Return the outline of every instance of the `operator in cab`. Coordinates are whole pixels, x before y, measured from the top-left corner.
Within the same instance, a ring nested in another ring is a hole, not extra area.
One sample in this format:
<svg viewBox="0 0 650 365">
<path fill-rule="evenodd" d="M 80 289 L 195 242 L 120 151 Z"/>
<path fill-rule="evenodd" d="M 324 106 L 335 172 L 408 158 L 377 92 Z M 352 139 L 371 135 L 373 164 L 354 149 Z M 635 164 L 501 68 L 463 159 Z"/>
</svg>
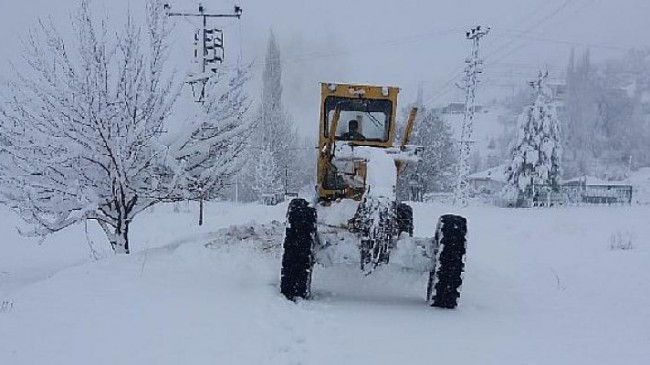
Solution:
<svg viewBox="0 0 650 365">
<path fill-rule="evenodd" d="M 340 136 L 341 139 L 353 141 L 364 141 L 365 137 L 358 131 L 358 121 L 354 119 L 353 119 L 348 122 L 348 132 L 347 132 Z"/>
</svg>

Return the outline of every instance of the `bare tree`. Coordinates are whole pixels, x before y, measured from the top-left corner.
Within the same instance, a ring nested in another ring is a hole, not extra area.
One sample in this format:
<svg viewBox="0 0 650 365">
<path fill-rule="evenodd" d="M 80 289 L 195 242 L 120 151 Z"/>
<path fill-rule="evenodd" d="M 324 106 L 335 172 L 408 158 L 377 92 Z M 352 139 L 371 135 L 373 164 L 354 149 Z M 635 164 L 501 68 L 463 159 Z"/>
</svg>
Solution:
<svg viewBox="0 0 650 365">
<path fill-rule="evenodd" d="M 169 27 L 160 0 L 151 0 L 147 2 L 148 26 L 144 31 L 129 17 L 119 36 L 111 37 L 105 21 L 98 25 L 93 19 L 87 0 L 83 0 L 74 20 L 75 40 L 69 43 L 60 35 L 54 25 L 41 22 L 26 41 L 25 70 L 16 69 L 16 75 L 0 108 L 0 132 L 4 139 L 4 145 L 0 146 L 0 199 L 34 227 L 32 235 L 46 235 L 87 219 L 97 221 L 106 234 L 112 248 L 117 253 L 129 253 L 129 227 L 134 217 L 144 209 L 173 195 L 176 182 L 166 165 L 169 149 L 159 142 L 178 92 L 173 76 L 165 77 L 166 43 Z"/>
</svg>

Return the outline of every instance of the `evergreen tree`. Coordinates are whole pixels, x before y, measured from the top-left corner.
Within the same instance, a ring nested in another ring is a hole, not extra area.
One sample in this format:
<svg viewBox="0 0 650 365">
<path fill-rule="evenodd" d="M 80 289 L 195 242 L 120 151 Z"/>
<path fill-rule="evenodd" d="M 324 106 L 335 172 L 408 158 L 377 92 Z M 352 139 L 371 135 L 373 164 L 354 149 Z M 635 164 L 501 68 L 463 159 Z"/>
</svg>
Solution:
<svg viewBox="0 0 650 365">
<path fill-rule="evenodd" d="M 539 80 L 530 83 L 534 88 L 535 99 L 533 103 L 524 109 L 519 118 L 519 129 L 517 138 L 511 149 L 511 164 L 505 169 L 508 183 L 504 189 L 507 198 L 533 198 L 537 188 L 548 190 L 558 190 L 561 171 L 560 163 L 561 153 L 560 126 L 555 110 L 550 91 L 544 84 L 547 74 L 540 73 Z"/>
<path fill-rule="evenodd" d="M 280 51 L 275 36 L 271 33 L 268 43 L 265 66 L 263 73 L 262 100 L 259 112 L 259 132 L 258 141 L 261 146 L 270 149 L 274 162 L 277 168 L 275 179 L 284 183 L 284 169 L 291 169 L 291 157 L 292 149 L 297 140 L 297 136 L 291 121 L 282 104 L 282 69 Z"/>
<path fill-rule="evenodd" d="M 282 68 L 280 50 L 275 37 L 272 32 L 269 38 L 265 60 L 265 66 L 262 76 L 262 84 L 261 101 L 256 120 L 256 126 L 253 135 L 252 150 L 249 154 L 249 158 L 256 158 L 260 155 L 256 150 L 269 148 L 273 162 L 275 174 L 274 179 L 282 184 L 283 190 L 288 191 L 297 190 L 299 187 L 297 183 L 300 179 L 299 170 L 295 166 L 295 155 L 298 150 L 299 138 L 290 117 L 284 108 L 282 102 Z M 258 184 L 256 169 L 258 160 L 248 165 L 248 170 L 242 172 L 244 184 L 241 191 L 255 194 L 259 194 L 259 190 L 253 186 Z M 247 200 L 254 200 L 255 196 L 243 196 Z"/>
</svg>

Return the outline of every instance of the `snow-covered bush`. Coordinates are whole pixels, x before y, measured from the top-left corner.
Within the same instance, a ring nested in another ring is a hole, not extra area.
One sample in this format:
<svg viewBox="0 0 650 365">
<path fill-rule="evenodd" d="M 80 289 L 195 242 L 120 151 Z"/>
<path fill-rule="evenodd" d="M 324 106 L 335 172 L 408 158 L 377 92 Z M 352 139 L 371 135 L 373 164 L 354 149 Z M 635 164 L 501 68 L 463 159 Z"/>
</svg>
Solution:
<svg viewBox="0 0 650 365">
<path fill-rule="evenodd" d="M 14 305 L 13 301 L 9 300 L 3 300 L 0 304 L 0 313 L 3 313 L 12 311 L 14 307 Z"/>
<path fill-rule="evenodd" d="M 635 248 L 634 240 L 635 236 L 634 232 L 627 230 L 618 230 L 610 235 L 610 250 L 630 250 Z"/>
</svg>

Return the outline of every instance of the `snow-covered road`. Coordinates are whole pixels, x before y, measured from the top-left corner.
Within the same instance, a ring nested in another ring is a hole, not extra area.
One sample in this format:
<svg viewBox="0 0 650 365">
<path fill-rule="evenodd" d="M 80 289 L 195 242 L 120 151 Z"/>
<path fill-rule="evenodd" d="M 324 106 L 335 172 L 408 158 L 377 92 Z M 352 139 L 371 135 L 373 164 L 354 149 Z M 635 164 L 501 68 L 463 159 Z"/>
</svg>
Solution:
<svg viewBox="0 0 650 365">
<path fill-rule="evenodd" d="M 0 249 L 0 299 L 14 304 L 0 313 L 0 364 L 490 364 L 645 364 L 650 362 L 650 243 L 650 206 L 517 210 L 477 207 L 460 212 L 468 217 L 469 237 L 467 270 L 459 308 L 452 310 L 429 309 L 424 302 L 426 275 L 385 267 L 366 278 L 352 266 L 316 270 L 313 286 L 314 300 L 294 304 L 283 299 L 278 292 L 279 260 L 278 234 L 271 243 L 249 238 L 242 242 L 224 242 L 218 228 L 253 221 L 263 223 L 283 219 L 285 206 L 269 207 L 220 203 L 208 206 L 207 225 L 197 230 L 194 213 L 175 213 L 164 206 L 139 218 L 134 227 L 134 255 L 88 262 L 88 248 L 82 227 L 75 227 L 35 247 L 14 233 L 11 214 L 3 211 L 2 242 Z M 438 215 L 453 211 L 437 205 L 415 204 L 416 235 L 431 235 Z M 612 234 L 632 238 L 633 250 L 611 250 Z M 90 236 L 98 242 L 102 236 L 91 228 Z"/>
</svg>

